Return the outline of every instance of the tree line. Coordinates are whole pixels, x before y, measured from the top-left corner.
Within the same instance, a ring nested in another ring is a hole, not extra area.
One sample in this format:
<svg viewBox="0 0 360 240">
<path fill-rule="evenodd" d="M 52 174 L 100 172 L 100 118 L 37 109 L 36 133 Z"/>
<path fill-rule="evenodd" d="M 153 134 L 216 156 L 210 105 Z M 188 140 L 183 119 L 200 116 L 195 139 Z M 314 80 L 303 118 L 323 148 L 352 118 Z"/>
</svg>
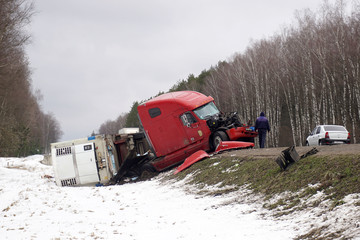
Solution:
<svg viewBox="0 0 360 240">
<path fill-rule="evenodd" d="M 237 111 L 244 122 L 254 121 L 263 110 L 270 121 L 272 130 L 269 135 L 268 145 L 272 147 L 305 144 L 306 137 L 317 124 L 337 124 L 346 126 L 351 134 L 351 141 L 355 143 L 359 142 L 360 126 L 360 4 L 354 0 L 349 7 L 346 1 L 337 0 L 333 5 L 325 0 L 316 13 L 308 9 L 296 12 L 294 24 L 284 28 L 278 33 L 269 38 L 253 41 L 243 53 L 236 53 L 229 60 L 220 62 L 215 66 L 203 71 L 199 76 L 189 75 L 188 79 L 177 82 L 169 91 L 194 90 L 213 96 L 219 108 L 222 112 Z"/>
<path fill-rule="evenodd" d="M 351 133 L 352 142 L 359 142 L 359 136 L 360 97 L 359 93 L 360 75 L 360 12 L 359 4 L 353 4 L 350 13 L 344 1 L 337 1 L 334 5 L 324 2 L 318 12 L 306 10 L 296 13 L 296 24 L 286 28 L 269 39 L 265 39 L 255 42 L 242 54 L 236 54 L 231 61 L 223 62 L 212 68 L 203 88 L 203 92 L 214 96 L 220 108 L 227 111 L 236 109 L 246 119 L 254 119 L 262 110 L 266 113 L 272 125 L 269 144 L 273 146 L 281 146 L 287 144 L 303 145 L 309 132 L 318 124 L 337 124 L 346 126 Z"/>
<path fill-rule="evenodd" d="M 33 3 L 25 0 L 0 0 L 0 156 L 24 156 L 37 153 L 49 152 L 49 147 L 51 142 L 56 142 L 62 134 L 59 123 L 52 114 L 43 112 L 39 103 L 42 99 L 40 91 L 33 92 L 31 84 L 31 73 L 24 48 L 29 41 L 30 36 L 23 28 L 30 23 L 34 10 Z"/>
</svg>

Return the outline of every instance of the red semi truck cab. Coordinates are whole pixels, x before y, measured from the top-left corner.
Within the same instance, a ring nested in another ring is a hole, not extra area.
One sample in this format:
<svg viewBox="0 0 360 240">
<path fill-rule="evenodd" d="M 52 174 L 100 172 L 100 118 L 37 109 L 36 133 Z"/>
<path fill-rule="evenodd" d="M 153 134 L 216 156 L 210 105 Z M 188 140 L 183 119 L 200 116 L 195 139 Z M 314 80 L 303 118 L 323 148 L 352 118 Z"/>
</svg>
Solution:
<svg viewBox="0 0 360 240">
<path fill-rule="evenodd" d="M 146 138 L 155 157 L 150 163 L 157 171 L 161 171 L 165 169 L 181 163 L 187 157 L 199 150 L 209 151 L 214 149 L 219 142 L 224 140 L 236 140 L 244 138 L 252 139 L 257 136 L 256 132 L 231 120 L 231 117 L 226 119 L 220 119 L 221 113 L 217 108 L 212 97 L 193 91 L 181 91 L 175 92 L 167 93 L 152 99 L 138 106 L 138 112 L 140 121 Z"/>
</svg>

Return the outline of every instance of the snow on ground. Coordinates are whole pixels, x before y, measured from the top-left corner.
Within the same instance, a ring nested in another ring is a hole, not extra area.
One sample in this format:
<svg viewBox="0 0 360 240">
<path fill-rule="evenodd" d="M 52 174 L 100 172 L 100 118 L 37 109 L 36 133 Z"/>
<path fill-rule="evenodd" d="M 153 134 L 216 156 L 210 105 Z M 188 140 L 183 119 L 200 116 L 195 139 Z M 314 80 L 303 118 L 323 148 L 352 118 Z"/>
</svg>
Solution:
<svg viewBox="0 0 360 240">
<path fill-rule="evenodd" d="M 26 158 L 0 158 L 0 239 L 137 239 L 192 239 L 201 240 L 218 239 L 222 240 L 231 239 L 291 239 L 309 230 L 300 226 L 297 218 L 290 218 L 279 220 L 269 216 L 268 211 L 263 209 L 261 201 L 233 201 L 240 197 L 250 197 L 245 190 L 224 196 L 201 196 L 193 194 L 186 190 L 183 182 L 165 184 L 160 180 L 161 176 L 149 181 L 104 187 L 59 187 L 54 183 L 52 167 L 41 164 L 42 156 L 34 156 Z M 300 218 L 307 217 L 303 214 Z"/>
</svg>

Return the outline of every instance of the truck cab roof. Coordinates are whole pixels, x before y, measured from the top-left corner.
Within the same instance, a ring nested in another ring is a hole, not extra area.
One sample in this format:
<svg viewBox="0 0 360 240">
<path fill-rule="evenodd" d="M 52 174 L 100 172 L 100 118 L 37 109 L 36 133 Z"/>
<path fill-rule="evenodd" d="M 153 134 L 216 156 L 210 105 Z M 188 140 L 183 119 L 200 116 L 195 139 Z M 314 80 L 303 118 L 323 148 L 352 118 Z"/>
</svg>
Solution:
<svg viewBox="0 0 360 240">
<path fill-rule="evenodd" d="M 188 110 L 192 110 L 205 104 L 214 100 L 211 96 L 206 96 L 198 92 L 192 91 L 179 91 L 177 92 L 170 92 L 154 98 L 140 105 L 139 108 L 145 107 L 149 108 L 153 106 L 163 105 L 170 104 L 175 104 L 180 106 Z"/>
</svg>

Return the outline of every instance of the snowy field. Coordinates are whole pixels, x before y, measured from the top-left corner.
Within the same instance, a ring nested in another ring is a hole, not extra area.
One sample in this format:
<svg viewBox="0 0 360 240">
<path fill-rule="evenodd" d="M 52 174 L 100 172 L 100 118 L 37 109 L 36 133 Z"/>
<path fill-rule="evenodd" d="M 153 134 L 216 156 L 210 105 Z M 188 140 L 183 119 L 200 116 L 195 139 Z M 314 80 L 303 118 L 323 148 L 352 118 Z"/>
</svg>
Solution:
<svg viewBox="0 0 360 240">
<path fill-rule="evenodd" d="M 232 239 L 292 239 L 299 235 L 307 233 L 312 227 L 323 224 L 328 225 L 324 216 L 316 217 L 317 213 L 307 212 L 281 219 L 276 219 L 266 210 L 262 208 L 262 202 L 257 199 L 251 199 L 245 190 L 224 196 L 201 196 L 193 194 L 183 182 L 174 182 L 170 184 L 161 183 L 161 175 L 149 181 L 104 187 L 57 187 L 54 181 L 52 167 L 41 164 L 42 156 L 33 156 L 26 158 L 0 158 L 0 239 L 120 239 L 124 240 L 131 239 L 139 240 L 144 239 L 187 239 L 202 240 L 217 239 L 221 240 Z M 343 227 L 354 227 L 347 234 L 351 237 L 360 236 L 359 226 L 360 220 L 357 209 L 351 208 L 351 198 L 349 204 L 345 203 L 335 217 L 342 218 L 353 214 L 352 223 L 342 223 L 341 219 L 336 221 Z"/>
</svg>

